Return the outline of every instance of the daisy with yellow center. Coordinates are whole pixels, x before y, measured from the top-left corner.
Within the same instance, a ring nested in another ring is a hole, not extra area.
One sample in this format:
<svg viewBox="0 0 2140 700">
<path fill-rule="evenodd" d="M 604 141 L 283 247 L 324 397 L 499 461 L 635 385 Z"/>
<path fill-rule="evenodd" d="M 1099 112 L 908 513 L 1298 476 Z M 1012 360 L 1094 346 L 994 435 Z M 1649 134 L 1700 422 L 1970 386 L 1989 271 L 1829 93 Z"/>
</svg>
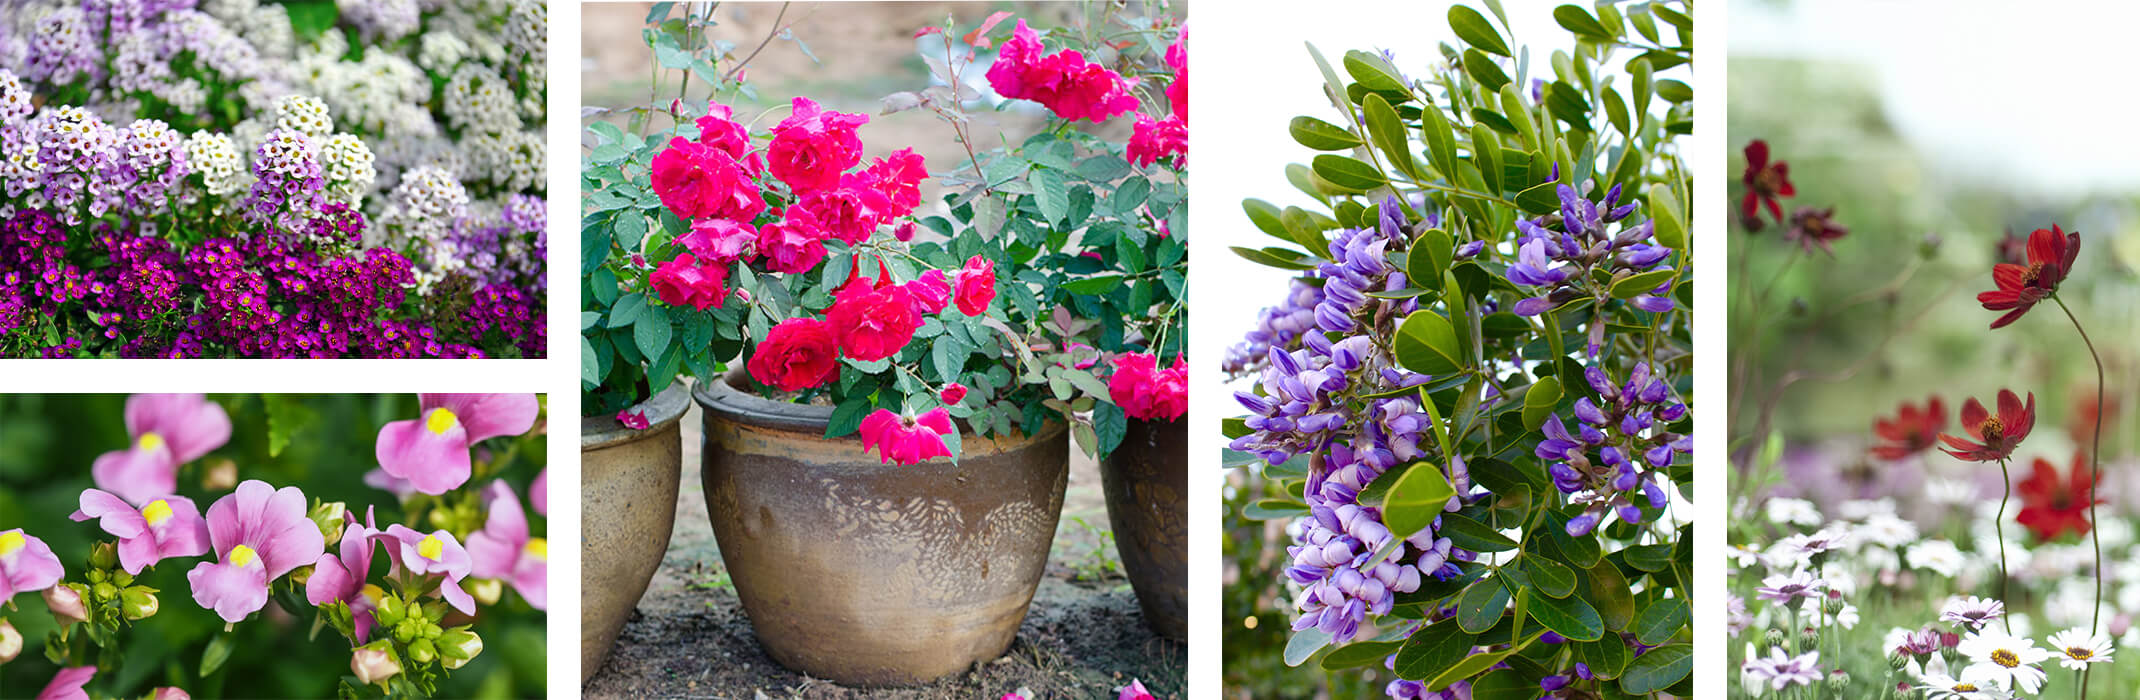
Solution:
<svg viewBox="0 0 2140 700">
<path fill-rule="evenodd" d="M 2035 646 L 2032 640 L 2001 633 L 1993 629 L 1971 634 L 1958 645 L 1956 650 L 1971 662 L 1963 671 L 1962 678 L 1975 682 L 1996 681 L 2030 694 L 2038 693 L 2045 681 L 2046 673 L 2037 666 L 2050 658 L 2050 652 Z"/>
<path fill-rule="evenodd" d="M 2090 664 L 2111 662 L 2113 651 L 2112 642 L 2106 634 L 2089 632 L 2087 628 L 2075 627 L 2052 635 L 2046 642 L 2052 647 L 2060 666 L 2070 670 L 2085 670 Z"/>
</svg>

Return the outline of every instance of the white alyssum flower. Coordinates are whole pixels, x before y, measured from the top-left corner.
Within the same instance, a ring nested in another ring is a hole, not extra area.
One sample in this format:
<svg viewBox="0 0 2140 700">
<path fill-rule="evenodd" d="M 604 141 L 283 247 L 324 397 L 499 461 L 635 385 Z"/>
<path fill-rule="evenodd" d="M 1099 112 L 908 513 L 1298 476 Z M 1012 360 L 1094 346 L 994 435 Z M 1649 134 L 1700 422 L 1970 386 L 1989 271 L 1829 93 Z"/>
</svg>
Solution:
<svg viewBox="0 0 2140 700">
<path fill-rule="evenodd" d="M 2041 688 L 2047 676 L 2038 665 L 2050 658 L 2050 652 L 2035 646 L 2031 640 L 1994 631 L 1971 633 L 1955 649 L 1972 662 L 1962 671 L 1961 680 L 1979 682 L 2002 682 L 2030 694 L 2036 694 Z"/>
<path fill-rule="evenodd" d="M 2089 664 L 2112 662 L 2113 647 L 2108 636 L 2102 633 L 2091 633 L 2084 627 L 2076 627 L 2053 634 L 2047 641 L 2056 656 L 2061 667 L 2072 670 L 2085 670 Z"/>
<path fill-rule="evenodd" d="M 326 137 L 334 131 L 334 124 L 326 104 L 319 99 L 305 95 L 289 95 L 278 100 L 274 105 L 276 127 L 295 131 L 315 139 Z"/>
</svg>

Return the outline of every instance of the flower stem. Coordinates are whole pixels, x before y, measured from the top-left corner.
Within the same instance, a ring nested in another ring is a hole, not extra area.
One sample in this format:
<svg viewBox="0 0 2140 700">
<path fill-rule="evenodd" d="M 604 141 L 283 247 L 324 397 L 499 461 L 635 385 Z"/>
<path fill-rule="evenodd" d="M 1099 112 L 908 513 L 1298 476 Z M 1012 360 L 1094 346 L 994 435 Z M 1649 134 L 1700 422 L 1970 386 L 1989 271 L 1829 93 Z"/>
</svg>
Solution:
<svg viewBox="0 0 2140 700">
<path fill-rule="evenodd" d="M 1999 572 L 1998 591 L 2000 603 L 2010 605 L 2007 595 L 2008 581 L 2007 560 L 2003 528 L 2004 515 L 2010 500 L 2012 487 L 2007 458 L 2001 456 L 1999 463 L 2001 467 L 2003 492 L 1998 513 L 1994 520 L 1995 532 L 1999 548 Z M 2012 634 L 2011 615 L 2000 615 L 2008 635 Z"/>
<path fill-rule="evenodd" d="M 2094 605 L 2091 611 L 2091 635 L 2099 630 L 2102 595 L 2101 549 L 2098 529 L 2095 522 L 2096 492 L 2100 480 L 2099 463 L 2100 438 L 2104 396 L 2106 387 L 2102 362 L 2087 333 L 2070 309 L 2059 297 L 2052 295 L 2052 299 L 2067 316 L 2083 340 L 2091 355 L 2096 367 L 2098 382 L 2094 420 L 2091 435 L 2089 482 L 2089 501 L 2088 505 L 2091 543 L 2093 547 L 2095 594 Z M 2081 675 L 2082 696 L 2086 694 L 2088 674 L 2084 671 Z"/>
</svg>

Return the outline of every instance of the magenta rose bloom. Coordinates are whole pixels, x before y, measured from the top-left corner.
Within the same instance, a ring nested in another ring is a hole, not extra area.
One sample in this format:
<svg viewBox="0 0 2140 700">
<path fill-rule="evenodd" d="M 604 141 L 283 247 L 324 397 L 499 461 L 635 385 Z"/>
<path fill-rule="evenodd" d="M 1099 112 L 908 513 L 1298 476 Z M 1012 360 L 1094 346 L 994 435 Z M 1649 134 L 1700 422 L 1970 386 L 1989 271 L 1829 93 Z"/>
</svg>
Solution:
<svg viewBox="0 0 2140 700">
<path fill-rule="evenodd" d="M 1185 25 L 1180 31 L 1176 41 L 1167 48 L 1164 55 L 1164 63 L 1174 70 L 1174 78 L 1165 91 L 1172 110 L 1172 115 L 1186 123 L 1188 102 L 1187 98 L 1186 53 L 1187 30 Z"/>
<path fill-rule="evenodd" d="M 859 162 L 863 151 L 856 129 L 870 120 L 866 115 L 841 113 L 824 110 L 814 101 L 800 96 L 793 98 L 791 114 L 772 129 L 774 136 L 767 149 L 770 172 L 798 193 L 835 187 L 841 183 L 841 174 Z"/>
<path fill-rule="evenodd" d="M 728 293 L 725 284 L 729 271 L 727 263 L 712 263 L 703 265 L 690 253 L 686 252 L 658 267 L 649 277 L 649 282 L 663 302 L 671 306 L 689 306 L 696 309 L 720 308 Z"/>
<path fill-rule="evenodd" d="M 677 240 L 696 257 L 707 263 L 728 263 L 740 260 L 748 261 L 757 257 L 759 232 L 750 224 L 724 219 L 701 219 L 692 223 L 692 230 Z"/>
<path fill-rule="evenodd" d="M 381 428 L 374 453 L 382 468 L 391 476 L 408 479 L 417 491 L 435 496 L 460 486 L 470 477 L 470 447 L 487 438 L 522 434 L 532 428 L 541 408 L 534 394 L 421 394 L 421 418 L 390 423 Z"/>
<path fill-rule="evenodd" d="M 90 700 L 90 696 L 82 689 L 94 678 L 97 669 L 93 666 L 61 668 L 36 697 L 36 700 Z"/>
<path fill-rule="evenodd" d="M 878 279 L 874 287 L 858 276 L 835 292 L 833 305 L 826 311 L 826 316 L 845 356 L 862 361 L 873 361 L 895 355 L 908 345 L 922 321 L 904 287 L 890 284 L 888 273 Z"/>
<path fill-rule="evenodd" d="M 227 443 L 231 430 L 229 418 L 220 406 L 208 401 L 201 394 L 136 394 L 127 399 L 124 411 L 129 435 L 134 444 L 129 449 L 104 453 L 92 464 L 92 477 L 98 488 L 115 494 L 131 504 L 144 505 L 152 498 L 175 493 L 177 468 Z"/>
<path fill-rule="evenodd" d="M 764 225 L 759 231 L 758 247 L 767 269 L 787 274 L 805 274 L 823 261 L 826 251 L 821 241 L 825 235 L 808 212 L 791 206 L 785 211 L 783 220 Z"/>
<path fill-rule="evenodd" d="M 955 405 L 961 402 L 968 392 L 968 388 L 958 382 L 951 382 L 946 384 L 940 389 L 939 398 L 945 405 Z"/>
<path fill-rule="evenodd" d="M 1037 101 L 1065 120 L 1088 119 L 1097 123 L 1135 110 L 1139 102 L 1131 92 L 1132 82 L 1111 70 L 1086 61 L 1079 51 L 1065 51 L 1052 55 L 1043 55 L 1044 49 L 1036 32 L 1020 18 L 1010 40 L 1003 44 L 997 59 L 986 74 L 993 89 L 1004 97 Z"/>
<path fill-rule="evenodd" d="M 859 432 L 866 451 L 873 449 L 879 452 L 882 464 L 898 463 L 902 465 L 916 464 L 933 458 L 951 456 L 941 436 L 954 434 L 947 409 L 937 407 L 916 418 L 905 417 L 886 409 L 878 409 L 862 421 Z"/>
<path fill-rule="evenodd" d="M 860 243 L 870 237 L 889 217 L 892 201 L 867 183 L 850 174 L 841 187 L 811 191 L 802 197 L 795 207 L 809 212 L 827 237 L 838 239 L 851 245 Z"/>
<path fill-rule="evenodd" d="M 955 300 L 960 311 L 969 317 L 984 314 L 996 295 L 996 281 L 992 261 L 975 254 L 957 274 Z"/>
<path fill-rule="evenodd" d="M 1175 168 L 1185 167 L 1185 156 L 1187 152 L 1187 133 L 1185 124 L 1180 118 L 1170 117 L 1156 122 L 1148 115 L 1138 114 L 1133 136 L 1125 148 L 1128 160 L 1144 168 L 1163 160 Z"/>
<path fill-rule="evenodd" d="M 58 583 L 64 575 L 64 566 L 45 542 L 36 537 L 28 535 L 20 528 L 0 532 L 0 605 L 4 605 L 18 593 L 44 590 Z"/>
<path fill-rule="evenodd" d="M 269 583 L 301 566 L 316 563 L 324 552 L 324 538 L 318 526 L 307 517 L 307 500 L 298 487 L 275 488 L 260 480 L 247 480 L 211 505 L 206 518 L 217 561 L 197 564 L 187 575 L 195 601 L 228 622 L 236 623 L 262 608 L 268 599 Z"/>
<path fill-rule="evenodd" d="M 652 184 L 662 203 L 679 217 L 688 220 L 704 218 L 722 218 L 743 221 L 753 221 L 766 207 L 759 188 L 744 165 L 721 149 L 677 137 L 650 162 Z"/>
<path fill-rule="evenodd" d="M 474 599 L 459 584 L 469 575 L 473 564 L 468 551 L 447 531 L 439 529 L 427 535 L 395 523 L 373 538 L 386 545 L 388 555 L 397 568 L 422 576 L 438 575 L 442 578 L 439 593 L 455 610 L 472 615 L 475 611 Z"/>
<path fill-rule="evenodd" d="M 1158 370 L 1156 357 L 1147 353 L 1127 353 L 1115 358 L 1115 372 L 1109 383 L 1110 400 L 1123 409 L 1128 417 L 1140 420 L 1172 420 L 1180 418 L 1186 411 L 1187 368 L 1179 356 L 1172 368 Z"/>
<path fill-rule="evenodd" d="M 201 556 L 209 550 L 208 526 L 193 501 L 179 496 L 167 496 L 153 499 L 137 510 L 117 496 L 97 489 L 87 489 L 79 495 L 79 510 L 69 517 L 78 522 L 96 518 L 105 532 L 118 538 L 116 550 L 123 569 L 133 576 L 164 558 L 187 558 Z"/>
<path fill-rule="evenodd" d="M 914 280 L 904 284 L 908 297 L 914 304 L 917 313 L 924 315 L 934 314 L 942 311 L 950 302 L 952 294 L 952 284 L 947 276 L 940 270 L 930 269 L 923 272 Z"/>
<path fill-rule="evenodd" d="M 698 142 L 727 154 L 737 161 L 748 164 L 751 148 L 751 140 L 746 126 L 733 120 L 733 112 L 730 106 L 709 101 L 708 114 L 697 118 L 695 122 L 700 131 Z"/>
<path fill-rule="evenodd" d="M 376 549 L 375 538 L 379 533 L 369 512 L 364 523 L 358 523 L 352 513 L 346 515 L 347 521 L 339 547 L 339 555 L 325 552 L 315 561 L 313 573 L 305 584 L 306 599 L 316 606 L 339 600 L 349 606 L 357 640 L 361 643 L 369 640 L 368 634 L 375 621 L 374 614 L 378 601 L 364 594 Z"/>
<path fill-rule="evenodd" d="M 886 197 L 891 203 L 890 213 L 893 217 L 904 216 L 910 213 L 919 205 L 921 198 L 919 184 L 928 177 L 925 160 L 910 147 L 902 149 L 885 158 L 874 161 L 862 175 L 871 187 Z"/>
<path fill-rule="evenodd" d="M 493 482 L 485 491 L 484 497 L 488 510 L 488 517 L 483 529 L 469 536 L 466 548 L 472 563 L 471 574 L 477 577 L 502 580 L 512 585 L 531 606 L 539 610 L 546 610 L 547 592 L 547 543 L 545 539 L 531 536 L 528 523 L 520 502 L 510 485 L 501 480 Z"/>
<path fill-rule="evenodd" d="M 766 339 L 758 345 L 745 365 L 751 376 L 760 383 L 784 391 L 798 391 L 823 385 L 838 377 L 839 344 L 831 324 L 824 320 L 798 317 L 784 320 L 769 331 Z"/>
</svg>

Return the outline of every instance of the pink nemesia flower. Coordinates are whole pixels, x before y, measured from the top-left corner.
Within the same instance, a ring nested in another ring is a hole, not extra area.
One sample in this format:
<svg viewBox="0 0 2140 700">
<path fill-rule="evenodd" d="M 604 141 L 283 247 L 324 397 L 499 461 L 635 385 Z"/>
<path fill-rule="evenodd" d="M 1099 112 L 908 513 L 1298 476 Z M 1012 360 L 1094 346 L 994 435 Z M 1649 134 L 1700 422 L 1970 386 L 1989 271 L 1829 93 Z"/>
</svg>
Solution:
<svg viewBox="0 0 2140 700">
<path fill-rule="evenodd" d="M 420 396 L 421 418 L 390 423 L 381 428 L 374 455 L 388 475 L 409 479 L 419 492 L 435 496 L 457 487 L 468 479 L 471 468 L 469 449 L 483 439 L 521 434 L 531 429 L 541 409 L 535 394 L 424 394 Z"/>
<path fill-rule="evenodd" d="M 799 96 L 793 98 L 791 114 L 771 129 L 774 136 L 767 148 L 770 172 L 798 193 L 839 186 L 842 173 L 860 162 L 863 148 L 855 129 L 869 121 L 868 115 L 842 113 L 824 110 L 813 100 Z"/>
<path fill-rule="evenodd" d="M 190 700 L 190 695 L 182 689 L 174 687 L 160 687 L 153 690 L 149 700 Z"/>
<path fill-rule="evenodd" d="M 1138 679 L 1133 679 L 1131 684 L 1120 689 L 1117 700 L 1157 700 Z"/>
<path fill-rule="evenodd" d="M 248 480 L 210 506 L 207 516 L 209 534 L 218 556 L 217 561 L 197 564 L 187 575 L 195 601 L 232 624 L 243 620 L 266 604 L 270 582 L 301 566 L 315 563 L 324 552 L 324 538 L 318 526 L 308 518 L 306 496 L 296 487 L 275 488 L 260 480 Z"/>
<path fill-rule="evenodd" d="M 1141 420 L 1175 420 L 1186 412 L 1187 369 L 1180 356 L 1170 369 L 1158 370 L 1156 357 L 1147 353 L 1126 353 L 1115 358 L 1116 371 L 1109 382 L 1110 399 L 1131 418 Z"/>
<path fill-rule="evenodd" d="M 539 514 L 547 515 L 547 467 L 538 474 L 529 487 L 529 498 L 531 506 Z"/>
<path fill-rule="evenodd" d="M 437 530 L 427 535 L 396 523 L 375 537 L 385 541 L 390 559 L 399 567 L 418 575 L 440 575 L 442 579 L 439 592 L 452 607 L 466 614 L 473 614 L 475 609 L 474 599 L 459 584 L 471 573 L 472 561 L 467 550 L 446 530 Z"/>
<path fill-rule="evenodd" d="M 406 501 L 409 497 L 418 492 L 409 480 L 391 475 L 382 469 L 375 468 L 366 472 L 363 476 L 363 482 L 368 486 L 393 494 L 398 501 Z"/>
<path fill-rule="evenodd" d="M 47 544 L 37 537 L 27 535 L 21 528 L 0 531 L 0 605 L 5 605 L 15 594 L 44 590 L 58 583 L 64 575 L 64 566 Z"/>
<path fill-rule="evenodd" d="M 93 666 L 66 667 L 58 672 L 36 697 L 36 700 L 90 700 L 83 687 L 95 676 L 97 669 Z"/>
<path fill-rule="evenodd" d="M 340 600 L 349 606 L 357 639 L 360 643 L 368 641 L 370 628 L 375 624 L 374 610 L 385 592 L 367 583 L 376 547 L 375 537 L 380 533 L 373 525 L 372 513 L 367 512 L 365 522 L 357 522 L 354 512 L 346 514 L 347 523 L 339 546 L 339 554 L 323 553 L 314 564 L 314 572 L 305 584 L 306 599 L 316 606 Z"/>
<path fill-rule="evenodd" d="M 889 464 L 895 461 L 904 466 L 923 462 L 935 457 L 949 457 L 950 453 L 941 436 L 954 434 L 947 409 L 937 407 L 916 418 L 908 418 L 886 409 L 879 409 L 864 419 L 860 427 L 860 435 L 866 449 L 877 449 L 882 464 Z"/>
<path fill-rule="evenodd" d="M 170 496 L 154 499 L 138 510 L 115 495 L 96 489 L 86 489 L 79 495 L 79 509 L 69 517 L 78 522 L 96 518 L 104 531 L 119 538 L 116 549 L 122 567 L 128 574 L 139 575 L 143 569 L 165 558 L 198 557 L 209 551 L 207 526 L 194 502 L 184 497 Z"/>
<path fill-rule="evenodd" d="M 629 409 L 618 411 L 615 417 L 617 421 L 628 429 L 637 430 L 645 430 L 649 428 L 650 424 L 644 415 L 643 411 L 635 412 Z"/>
<path fill-rule="evenodd" d="M 129 449 L 104 453 L 92 464 L 92 476 L 97 487 L 116 494 L 129 503 L 143 505 L 153 498 L 176 492 L 176 468 L 226 444 L 231 432 L 230 420 L 222 408 L 198 394 L 136 394 L 127 399 L 124 411 L 128 432 L 133 444 Z"/>
<path fill-rule="evenodd" d="M 529 526 L 519 500 L 509 484 L 502 480 L 493 482 L 483 495 L 488 507 L 488 518 L 482 530 L 468 536 L 467 550 L 472 562 L 471 574 L 480 578 L 500 579 L 508 582 L 537 610 L 547 610 L 547 539 L 530 536 Z"/>
</svg>

